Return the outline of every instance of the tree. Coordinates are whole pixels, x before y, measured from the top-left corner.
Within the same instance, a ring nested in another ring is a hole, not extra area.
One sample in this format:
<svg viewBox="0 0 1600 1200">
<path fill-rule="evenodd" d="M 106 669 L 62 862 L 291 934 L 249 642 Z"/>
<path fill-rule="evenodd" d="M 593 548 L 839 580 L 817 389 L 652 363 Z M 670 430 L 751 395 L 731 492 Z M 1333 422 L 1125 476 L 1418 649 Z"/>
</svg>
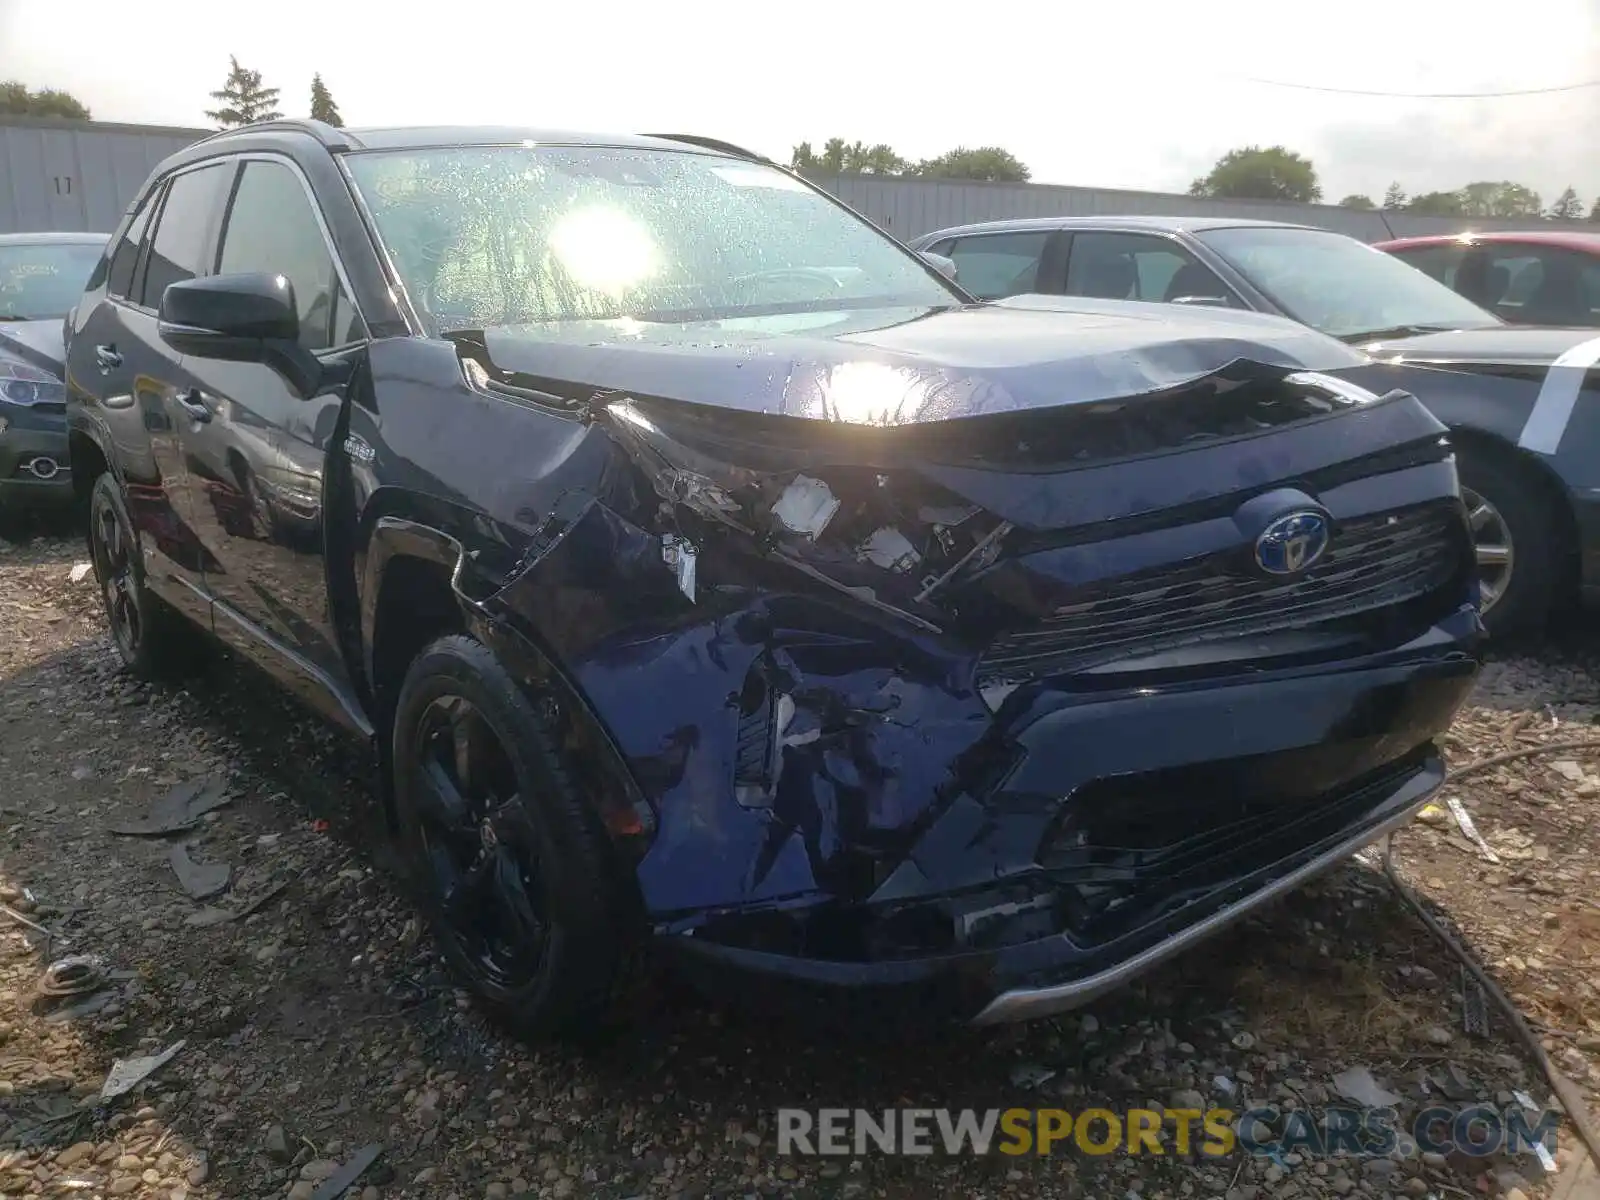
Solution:
<svg viewBox="0 0 1600 1200">
<path fill-rule="evenodd" d="M 67 92 L 55 89 L 41 89 L 31 92 L 21 81 L 0 81 L 0 114 L 56 117 L 83 120 L 91 119 L 90 110 L 78 100 Z"/>
<path fill-rule="evenodd" d="M 1549 211 L 1549 218 L 1558 220 L 1575 221 L 1583 218 L 1583 208 L 1580 200 L 1574 189 L 1569 186 L 1560 195 Z"/>
<path fill-rule="evenodd" d="M 1277 144 L 1266 148 L 1252 145 L 1230 151 L 1218 160 L 1207 176 L 1195 180 L 1188 191 L 1193 196 L 1234 199 L 1276 200 L 1315 203 L 1321 200 L 1322 193 L 1312 161 Z"/>
<path fill-rule="evenodd" d="M 1459 192 L 1429 192 L 1412 197 L 1406 205 L 1406 211 L 1420 215 L 1453 216 L 1463 216 L 1462 198 Z"/>
<path fill-rule="evenodd" d="M 1538 193 L 1522 185 L 1507 181 L 1481 181 L 1470 183 L 1460 190 L 1461 215 L 1472 217 L 1542 217 L 1543 205 Z"/>
<path fill-rule="evenodd" d="M 914 173 L 922 177 L 1019 183 L 1028 181 L 1031 176 L 1030 169 L 1009 151 L 996 145 L 972 148 L 958 147 L 936 157 L 924 160 L 916 166 Z"/>
<path fill-rule="evenodd" d="M 1030 176 L 1029 169 L 1009 151 L 995 146 L 971 148 L 959 147 L 936 157 L 913 163 L 886 144 L 847 143 L 843 138 L 829 138 L 818 153 L 810 142 L 803 142 L 792 148 L 790 165 L 798 171 L 820 174 L 854 173 L 893 176 L 917 175 L 932 178 L 1026 182 Z"/>
<path fill-rule="evenodd" d="M 1381 207 L 1385 210 L 1393 211 L 1404 208 L 1407 203 L 1407 195 L 1399 182 L 1395 181 L 1391 183 L 1385 193 Z"/>
<path fill-rule="evenodd" d="M 790 165 L 796 170 L 830 174 L 853 173 L 888 175 L 905 174 L 912 165 L 886 144 L 867 145 L 862 142 L 847 143 L 841 138 L 832 138 L 825 143 L 822 154 L 816 154 L 809 142 L 804 142 L 793 148 Z"/>
<path fill-rule="evenodd" d="M 1589 213 L 1588 220 L 1593 223 L 1600 223 L 1600 198 L 1597 198 Z"/>
<path fill-rule="evenodd" d="M 311 86 L 311 97 L 310 118 L 337 127 L 343 127 L 343 121 L 337 105 L 318 72 L 313 78 Z"/>
<path fill-rule="evenodd" d="M 1370 197 L 1363 194 L 1349 194 L 1339 201 L 1339 206 L 1348 208 L 1364 210 L 1374 210 L 1377 206 Z"/>
<path fill-rule="evenodd" d="M 236 128 L 258 122 L 280 119 L 282 114 L 276 107 L 279 95 L 279 89 L 263 86 L 261 72 L 243 68 L 235 56 L 230 56 L 230 72 L 222 89 L 211 93 L 212 98 L 220 103 L 216 110 L 206 110 L 206 115 L 224 129 Z"/>
</svg>

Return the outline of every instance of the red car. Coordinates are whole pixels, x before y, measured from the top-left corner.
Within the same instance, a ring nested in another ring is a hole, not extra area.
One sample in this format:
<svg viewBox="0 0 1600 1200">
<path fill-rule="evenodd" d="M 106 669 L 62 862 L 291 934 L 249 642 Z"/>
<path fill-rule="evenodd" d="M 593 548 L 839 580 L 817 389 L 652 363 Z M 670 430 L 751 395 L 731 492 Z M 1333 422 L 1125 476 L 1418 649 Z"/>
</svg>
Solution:
<svg viewBox="0 0 1600 1200">
<path fill-rule="evenodd" d="M 1510 323 L 1552 326 L 1600 327 L 1600 232 L 1553 231 L 1491 232 L 1405 238 L 1377 243 L 1377 248 L 1389 252 L 1430 275 Z"/>
</svg>

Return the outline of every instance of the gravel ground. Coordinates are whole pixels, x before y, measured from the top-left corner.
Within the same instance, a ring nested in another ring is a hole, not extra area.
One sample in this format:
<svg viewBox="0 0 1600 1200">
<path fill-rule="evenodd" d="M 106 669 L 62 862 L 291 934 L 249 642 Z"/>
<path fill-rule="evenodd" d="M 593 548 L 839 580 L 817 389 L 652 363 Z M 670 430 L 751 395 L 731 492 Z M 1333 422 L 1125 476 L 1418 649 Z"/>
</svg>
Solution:
<svg viewBox="0 0 1600 1200">
<path fill-rule="evenodd" d="M 403 896 L 383 843 L 369 767 L 336 737 L 282 702 L 250 670 L 222 659 L 183 688 L 148 688 L 123 675 L 103 634 L 93 580 L 71 581 L 82 547 L 57 532 L 24 531 L 0 542 L 0 900 L 54 936 L 0 916 L 0 1195 L 138 1196 L 201 1200 L 314 1195 L 318 1181 L 369 1144 L 385 1148 L 349 1196 L 455 1198 L 539 1196 L 1092 1197 L 1550 1196 L 1554 1185 L 1532 1157 L 1386 1160 L 1040 1156 L 788 1158 L 775 1153 L 774 1109 L 792 1107 L 1247 1106 L 1264 1103 L 1315 1110 L 1334 1099 L 1333 1077 L 1361 1065 L 1412 1109 L 1442 1094 L 1506 1105 L 1517 1090 L 1545 1103 L 1550 1091 L 1496 1013 L 1483 1036 L 1465 1032 L 1459 967 L 1372 870 L 1356 863 L 1091 1010 L 1052 1022 L 894 1043 L 805 1029 L 709 1005 L 660 980 L 647 987 L 630 1022 L 605 1044 L 583 1050 L 522 1046 L 495 1033 L 451 986 Z M 1593 1100 L 1600 1060 L 1600 836 L 1590 818 L 1600 786 L 1600 750 L 1518 760 L 1453 785 L 1498 863 L 1465 838 L 1441 809 L 1396 837 L 1401 866 L 1536 1022 L 1557 1062 Z M 1600 713 L 1596 643 L 1573 636 L 1490 665 L 1448 748 L 1456 764 L 1519 745 L 1584 736 Z M 228 888 L 203 904 L 179 889 L 169 839 L 116 836 L 107 827 L 137 819 L 176 785 L 211 779 L 229 799 L 180 840 L 195 863 L 229 866 Z M 67 953 L 104 956 L 107 986 L 85 998 L 40 994 L 44 966 Z M 161 1052 L 181 1040 L 179 1052 L 128 1096 L 104 1105 L 95 1100 L 113 1060 Z M 1576 1155 L 1564 1130 L 1560 1165 Z"/>
</svg>

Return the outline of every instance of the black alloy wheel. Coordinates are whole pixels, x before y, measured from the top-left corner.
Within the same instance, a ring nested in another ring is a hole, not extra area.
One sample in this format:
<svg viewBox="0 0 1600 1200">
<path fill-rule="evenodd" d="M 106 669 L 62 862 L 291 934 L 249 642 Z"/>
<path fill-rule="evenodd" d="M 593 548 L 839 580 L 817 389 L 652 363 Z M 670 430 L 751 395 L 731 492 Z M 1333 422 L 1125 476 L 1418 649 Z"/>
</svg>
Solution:
<svg viewBox="0 0 1600 1200">
<path fill-rule="evenodd" d="M 411 877 L 448 963 L 494 1017 L 523 1037 L 593 1033 L 605 1023 L 624 954 L 621 893 L 615 881 L 607 836 L 566 769 L 548 720 L 488 648 L 470 637 L 450 634 L 423 649 L 408 671 L 396 705 L 391 756 L 397 824 Z"/>
<path fill-rule="evenodd" d="M 140 548 L 117 481 L 109 472 L 96 478 L 90 497 L 88 538 L 91 560 L 102 598 L 113 643 L 126 668 L 147 680 L 176 675 L 194 664 L 200 644 L 200 636 L 146 587 Z"/>
<path fill-rule="evenodd" d="M 429 877 L 426 884 L 437 895 L 446 926 L 478 973 L 497 989 L 518 990 L 534 982 L 548 949 L 550 928 L 540 881 L 538 835 L 524 807 L 510 757 L 478 707 L 461 695 L 447 694 L 427 704 L 416 726 L 414 750 L 418 755 L 417 830 Z"/>
<path fill-rule="evenodd" d="M 138 659 L 146 626 L 142 608 L 141 587 L 134 574 L 135 549 L 131 533 L 105 484 L 109 477 L 102 476 L 95 489 L 91 502 L 90 543 L 94 568 L 101 590 L 111 636 L 124 662 L 130 665 Z"/>
<path fill-rule="evenodd" d="M 1468 443 L 1456 447 L 1460 486 L 1472 534 L 1480 579 L 1480 611 L 1491 636 L 1504 637 L 1541 630 L 1565 587 L 1562 523 L 1556 498 L 1531 466 L 1516 459 L 1512 452 Z"/>
</svg>

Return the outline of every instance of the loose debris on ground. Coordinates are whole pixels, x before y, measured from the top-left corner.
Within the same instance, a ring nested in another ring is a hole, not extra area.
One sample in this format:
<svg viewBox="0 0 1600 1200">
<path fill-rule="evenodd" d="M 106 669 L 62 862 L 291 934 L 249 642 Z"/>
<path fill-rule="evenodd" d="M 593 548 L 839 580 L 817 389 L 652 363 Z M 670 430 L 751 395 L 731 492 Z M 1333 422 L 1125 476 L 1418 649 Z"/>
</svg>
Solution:
<svg viewBox="0 0 1600 1200">
<path fill-rule="evenodd" d="M 612 1040 L 584 1050 L 521 1046 L 495 1033 L 448 981 L 400 886 L 385 843 L 370 764 L 225 658 L 182 687 L 148 688 L 123 674 L 103 634 L 95 586 L 76 540 L 46 535 L 0 545 L 0 1195 L 138 1196 L 176 1200 L 705 1196 L 928 1197 L 1269 1197 L 1550 1196 L 1553 1178 L 1535 1157 L 1368 1159 L 1038 1156 L 781 1158 L 774 1152 L 776 1107 L 1279 1107 L 1317 1110 L 1333 1102 L 1397 1103 L 1405 1115 L 1436 1101 L 1550 1104 L 1550 1090 L 1491 1005 L 1369 865 L 1354 864 L 1137 985 L 1060 1020 L 896 1044 L 790 1026 L 770 1016 L 715 1008 L 661 981 Z M 1555 1060 L 1595 1104 L 1600 1052 L 1599 751 L 1513 759 L 1454 785 L 1394 843 L 1400 868 L 1523 1008 Z M 1600 714 L 1600 641 L 1571 640 L 1494 662 L 1447 742 L 1453 762 L 1588 735 Z M 1577 1153 L 1564 1133 L 1556 1169 Z"/>
</svg>

